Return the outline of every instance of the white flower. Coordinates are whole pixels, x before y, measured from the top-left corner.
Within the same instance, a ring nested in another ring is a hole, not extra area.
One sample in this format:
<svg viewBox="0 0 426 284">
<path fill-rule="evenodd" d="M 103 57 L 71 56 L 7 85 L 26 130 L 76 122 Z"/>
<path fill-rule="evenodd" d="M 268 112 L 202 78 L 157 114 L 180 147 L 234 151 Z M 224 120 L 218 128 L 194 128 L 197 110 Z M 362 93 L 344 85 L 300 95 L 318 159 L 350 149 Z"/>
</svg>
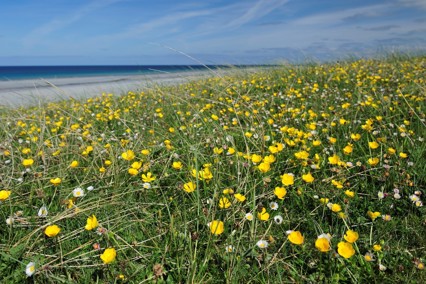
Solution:
<svg viewBox="0 0 426 284">
<path fill-rule="evenodd" d="M 143 183 L 142 187 L 145 189 L 151 189 L 151 184 L 147 182 L 146 182 L 144 183 Z"/>
<path fill-rule="evenodd" d="M 388 268 L 387 267 L 381 264 L 379 264 L 379 269 L 380 271 L 384 271 Z"/>
<path fill-rule="evenodd" d="M 379 192 L 378 193 L 378 197 L 379 199 L 383 199 L 385 196 L 383 192 L 381 191 Z"/>
<path fill-rule="evenodd" d="M 258 247 L 264 249 L 262 248 L 267 248 L 268 246 L 268 242 L 265 240 L 259 240 L 256 244 Z"/>
<path fill-rule="evenodd" d="M 411 195 L 409 196 L 410 200 L 414 203 L 418 201 L 420 201 L 420 200 L 419 196 L 412 194 L 414 195 Z"/>
<path fill-rule="evenodd" d="M 84 195 L 84 190 L 81 188 L 75 188 L 72 193 L 74 197 L 83 197 Z"/>
<path fill-rule="evenodd" d="M 14 218 L 12 217 L 8 217 L 6 220 L 6 224 L 8 225 L 12 225 L 14 222 Z"/>
<path fill-rule="evenodd" d="M 90 191 L 94 190 L 94 187 L 93 186 L 89 186 L 88 185 L 87 190 Z"/>
<path fill-rule="evenodd" d="M 44 205 L 39 209 L 38 214 L 38 216 L 41 217 L 46 217 L 48 215 L 48 211 L 45 205 Z"/>
<path fill-rule="evenodd" d="M 274 220 L 276 224 L 281 224 L 283 221 L 283 217 L 280 215 L 278 215 L 274 217 Z"/>
<path fill-rule="evenodd" d="M 31 262 L 27 264 L 26 267 L 25 272 L 28 277 L 31 277 L 35 272 L 35 263 L 33 262 Z"/>
<path fill-rule="evenodd" d="M 235 251 L 235 247 L 231 245 L 227 245 L 225 248 L 225 250 L 227 253 L 231 253 Z"/>
<path fill-rule="evenodd" d="M 319 234 L 318 238 L 324 238 L 328 240 L 329 241 L 331 241 L 332 236 L 328 233 L 326 234 L 324 233 L 320 235 Z"/>
<path fill-rule="evenodd" d="M 253 219 L 253 214 L 251 213 L 247 213 L 246 215 L 245 213 L 245 218 L 250 221 L 254 220 Z"/>
<path fill-rule="evenodd" d="M 395 193 L 394 196 L 395 199 L 400 199 L 401 197 L 402 196 L 398 193 Z"/>
<path fill-rule="evenodd" d="M 279 206 L 278 207 L 278 203 L 274 202 L 272 202 L 268 205 L 270 205 L 270 209 L 273 210 L 277 210 Z"/>
</svg>

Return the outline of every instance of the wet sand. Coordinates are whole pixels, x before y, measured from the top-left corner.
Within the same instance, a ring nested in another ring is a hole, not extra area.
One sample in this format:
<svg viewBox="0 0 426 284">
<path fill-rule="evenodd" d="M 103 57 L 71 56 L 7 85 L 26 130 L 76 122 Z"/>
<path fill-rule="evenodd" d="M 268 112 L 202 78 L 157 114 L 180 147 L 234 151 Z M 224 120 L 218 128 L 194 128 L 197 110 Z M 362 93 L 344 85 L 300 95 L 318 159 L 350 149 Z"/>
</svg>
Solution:
<svg viewBox="0 0 426 284">
<path fill-rule="evenodd" d="M 131 91 L 137 91 L 146 89 L 151 87 L 178 84 L 205 77 L 219 75 L 215 72 L 206 70 L 207 71 L 192 71 L 172 73 L 164 73 L 144 75 L 84 77 L 61 78 L 30 80 L 20 80 L 0 81 L 0 106 L 13 107 L 36 105 L 43 103 L 73 98 L 80 99 L 99 96 L 103 93 L 112 93 L 118 95 Z"/>
</svg>

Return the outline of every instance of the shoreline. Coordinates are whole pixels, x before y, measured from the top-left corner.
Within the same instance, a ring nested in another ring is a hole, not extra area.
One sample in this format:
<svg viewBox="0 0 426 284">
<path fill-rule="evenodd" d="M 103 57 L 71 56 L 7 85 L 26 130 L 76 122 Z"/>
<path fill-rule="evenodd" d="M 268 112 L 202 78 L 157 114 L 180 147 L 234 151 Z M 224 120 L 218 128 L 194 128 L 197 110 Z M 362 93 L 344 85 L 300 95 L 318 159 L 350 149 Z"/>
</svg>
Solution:
<svg viewBox="0 0 426 284">
<path fill-rule="evenodd" d="M 43 103 L 67 99 L 81 99 L 99 96 L 103 93 L 109 93 L 120 94 L 130 91 L 139 91 L 153 85 L 171 85 L 183 83 L 190 81 L 223 74 L 223 71 L 217 70 L 212 71 L 206 70 L 204 71 L 185 71 L 169 73 L 165 73 L 138 75 L 119 75 L 75 77 L 44 79 L 39 79 L 35 80 L 31 79 L 0 81 L 0 106 L 5 107 L 22 107 L 42 104 Z"/>
</svg>

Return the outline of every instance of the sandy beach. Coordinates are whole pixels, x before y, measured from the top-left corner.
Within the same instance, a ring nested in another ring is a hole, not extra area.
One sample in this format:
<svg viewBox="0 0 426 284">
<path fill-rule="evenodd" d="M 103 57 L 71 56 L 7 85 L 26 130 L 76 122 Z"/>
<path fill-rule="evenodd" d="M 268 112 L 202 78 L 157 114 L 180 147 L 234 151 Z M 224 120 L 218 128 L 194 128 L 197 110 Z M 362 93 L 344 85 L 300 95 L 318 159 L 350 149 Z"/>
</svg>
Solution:
<svg viewBox="0 0 426 284">
<path fill-rule="evenodd" d="M 103 92 L 112 93 L 119 95 L 131 90 L 134 91 L 142 90 L 154 86 L 169 85 L 182 83 L 208 76 L 215 76 L 216 74 L 211 71 L 192 71 L 172 73 L 164 73 L 144 75 L 114 76 L 84 77 L 61 78 L 30 80 L 20 80 L 0 81 L 0 106 L 15 107 L 35 105 L 51 101 L 55 101 L 72 98 L 77 99 L 100 96 Z"/>
</svg>

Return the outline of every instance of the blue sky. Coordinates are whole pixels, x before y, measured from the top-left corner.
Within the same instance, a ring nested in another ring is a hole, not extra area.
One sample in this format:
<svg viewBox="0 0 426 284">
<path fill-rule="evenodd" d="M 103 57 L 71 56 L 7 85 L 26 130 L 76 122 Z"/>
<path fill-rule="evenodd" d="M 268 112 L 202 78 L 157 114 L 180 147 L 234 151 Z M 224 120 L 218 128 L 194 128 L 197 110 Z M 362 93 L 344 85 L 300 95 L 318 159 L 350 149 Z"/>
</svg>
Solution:
<svg viewBox="0 0 426 284">
<path fill-rule="evenodd" d="M 371 0 L 367 1 L 345 0 L 250 0 L 236 1 L 216 0 L 206 1 L 184 0 L 158 0 L 154 1 L 136 0 L 2 0 L 0 4 L 0 65 L 129 64 L 250 64 L 279 62 L 286 60 L 321 59 L 334 59 L 352 56 L 370 56 L 379 52 L 397 50 L 409 51 L 423 49 L 426 45 L 426 0 Z"/>
</svg>

